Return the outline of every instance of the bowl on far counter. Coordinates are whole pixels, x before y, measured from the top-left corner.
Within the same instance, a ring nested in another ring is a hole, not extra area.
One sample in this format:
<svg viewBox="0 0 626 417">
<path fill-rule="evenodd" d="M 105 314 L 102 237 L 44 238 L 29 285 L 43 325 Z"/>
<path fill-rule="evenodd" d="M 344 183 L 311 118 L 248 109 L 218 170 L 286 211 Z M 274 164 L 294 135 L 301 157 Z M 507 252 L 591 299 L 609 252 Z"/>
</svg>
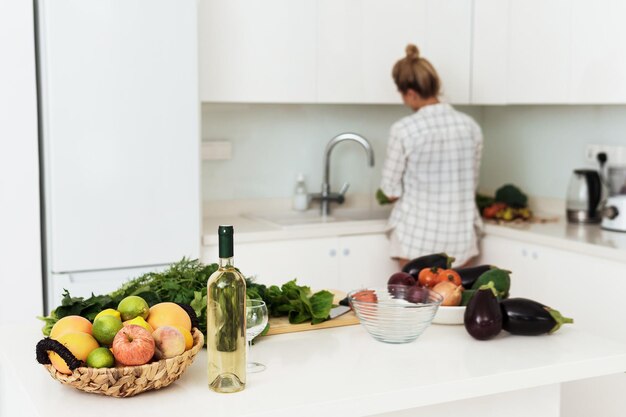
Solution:
<svg viewBox="0 0 626 417">
<path fill-rule="evenodd" d="M 462 325 L 464 322 L 464 317 L 466 306 L 440 306 L 433 320 L 433 324 L 452 325 Z"/>
<path fill-rule="evenodd" d="M 348 294 L 348 299 L 360 322 L 370 335 L 379 341 L 389 343 L 408 343 L 417 339 L 431 323 L 443 299 L 441 295 L 427 288 L 405 286 L 401 285 L 389 285 L 385 287 L 365 288 L 352 291 Z"/>
</svg>

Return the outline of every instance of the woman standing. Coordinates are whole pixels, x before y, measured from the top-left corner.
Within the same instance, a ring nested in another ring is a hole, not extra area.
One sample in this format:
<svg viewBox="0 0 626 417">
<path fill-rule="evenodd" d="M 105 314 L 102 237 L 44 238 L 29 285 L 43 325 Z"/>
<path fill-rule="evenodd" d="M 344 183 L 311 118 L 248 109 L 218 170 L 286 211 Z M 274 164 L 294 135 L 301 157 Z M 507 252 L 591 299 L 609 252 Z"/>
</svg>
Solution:
<svg viewBox="0 0 626 417">
<path fill-rule="evenodd" d="M 391 129 L 382 176 L 381 189 L 391 202 L 395 203 L 389 222 L 391 227 L 391 256 L 399 261 L 401 268 L 409 260 L 422 255 L 445 252 L 456 259 L 455 264 L 460 266 L 468 263 L 478 252 L 478 234 L 483 226 L 475 202 L 482 147 L 482 132 L 477 123 L 469 116 L 457 111 L 450 105 L 439 101 L 441 81 L 431 63 L 420 56 L 416 45 L 407 45 L 405 58 L 399 60 L 393 67 L 392 75 L 405 104 L 416 112 L 395 123 Z"/>
</svg>

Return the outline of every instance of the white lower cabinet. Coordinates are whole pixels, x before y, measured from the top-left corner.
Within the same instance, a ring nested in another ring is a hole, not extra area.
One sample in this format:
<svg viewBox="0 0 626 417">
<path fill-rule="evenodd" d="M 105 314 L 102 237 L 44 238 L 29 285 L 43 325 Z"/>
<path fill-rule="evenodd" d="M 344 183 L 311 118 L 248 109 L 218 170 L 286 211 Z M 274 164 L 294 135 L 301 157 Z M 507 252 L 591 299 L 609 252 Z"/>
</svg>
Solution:
<svg viewBox="0 0 626 417">
<path fill-rule="evenodd" d="M 623 322 L 626 315 L 626 305 L 623 301 L 626 290 L 626 264 L 563 250 L 495 236 L 488 236 L 483 239 L 480 263 L 493 264 L 512 271 L 511 280 L 511 296 L 530 298 L 557 309 L 565 316 L 575 318 L 574 326 L 597 334 L 602 337 L 618 338 L 626 343 L 626 327 Z M 626 392 L 626 373 L 610 376 L 562 384 L 561 417 L 587 417 L 591 415 L 607 417 L 623 417 L 624 413 L 623 393 Z M 545 337 L 559 337 L 557 334 Z"/>
<path fill-rule="evenodd" d="M 386 285 L 388 279 L 391 274 L 399 270 L 397 263 L 390 258 L 389 253 L 389 240 L 385 234 L 373 234 L 371 235 L 345 236 L 339 238 L 340 257 L 339 258 L 339 281 L 338 288 L 344 291 L 348 291 L 359 288 L 369 286 L 382 286 Z"/>
<path fill-rule="evenodd" d="M 346 292 L 365 285 L 384 285 L 389 275 L 394 272 L 395 263 L 390 260 L 388 254 L 388 240 L 384 234 L 369 234 L 363 235 L 302 239 L 283 240 L 237 244 L 235 248 L 235 263 L 245 276 L 255 276 L 257 282 L 267 285 L 280 285 L 296 277 L 299 284 L 309 286 L 313 289 L 337 289 Z M 216 262 L 218 258 L 217 246 L 206 246 L 203 252 L 203 262 L 208 263 Z"/>
</svg>

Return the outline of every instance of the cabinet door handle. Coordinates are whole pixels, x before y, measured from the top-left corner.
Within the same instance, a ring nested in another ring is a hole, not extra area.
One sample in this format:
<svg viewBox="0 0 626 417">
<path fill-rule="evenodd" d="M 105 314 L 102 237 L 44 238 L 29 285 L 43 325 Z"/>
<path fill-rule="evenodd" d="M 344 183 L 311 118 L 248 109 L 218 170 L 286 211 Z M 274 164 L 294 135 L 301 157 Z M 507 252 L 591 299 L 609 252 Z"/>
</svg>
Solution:
<svg viewBox="0 0 626 417">
<path fill-rule="evenodd" d="M 331 249 L 329 252 L 329 256 L 331 257 L 335 257 L 336 255 L 337 254 L 335 249 Z"/>
<path fill-rule="evenodd" d="M 350 254 L 350 249 L 348 248 L 344 248 L 343 251 L 343 255 L 345 256 L 349 256 Z"/>
</svg>

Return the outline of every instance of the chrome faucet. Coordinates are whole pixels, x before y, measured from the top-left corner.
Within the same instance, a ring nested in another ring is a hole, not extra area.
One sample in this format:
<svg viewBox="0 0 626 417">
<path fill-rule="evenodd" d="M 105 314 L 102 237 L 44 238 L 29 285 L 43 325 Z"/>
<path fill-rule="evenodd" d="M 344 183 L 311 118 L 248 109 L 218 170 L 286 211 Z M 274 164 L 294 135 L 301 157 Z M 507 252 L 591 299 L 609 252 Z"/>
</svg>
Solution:
<svg viewBox="0 0 626 417">
<path fill-rule="evenodd" d="M 345 194 L 349 187 L 349 183 L 344 183 L 339 193 L 332 193 L 330 189 L 330 156 L 332 151 L 337 144 L 346 141 L 353 141 L 361 145 L 366 150 L 369 166 L 374 167 L 374 155 L 373 150 L 369 142 L 363 137 L 354 133 L 343 133 L 331 139 L 326 146 L 324 154 L 324 175 L 321 193 L 311 194 L 311 199 L 315 201 L 320 201 L 321 205 L 321 215 L 325 216 L 329 215 L 330 209 L 330 202 L 334 201 L 339 204 L 343 204 L 345 200 Z"/>
</svg>

